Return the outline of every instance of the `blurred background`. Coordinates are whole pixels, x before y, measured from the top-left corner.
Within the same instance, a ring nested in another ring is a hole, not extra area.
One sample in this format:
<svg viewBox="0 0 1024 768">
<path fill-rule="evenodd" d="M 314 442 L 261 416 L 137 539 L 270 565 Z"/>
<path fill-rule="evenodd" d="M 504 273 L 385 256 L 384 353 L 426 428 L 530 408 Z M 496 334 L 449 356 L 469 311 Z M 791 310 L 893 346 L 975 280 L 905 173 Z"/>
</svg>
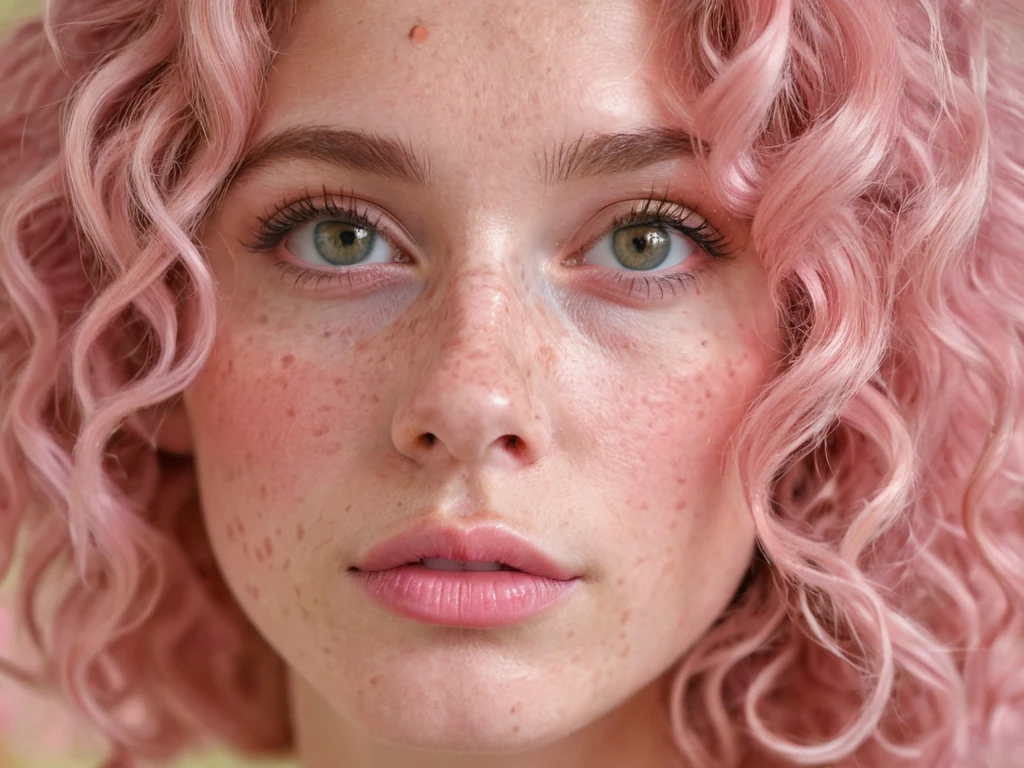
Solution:
<svg viewBox="0 0 1024 768">
<path fill-rule="evenodd" d="M 0 768 L 95 768 L 103 753 L 102 746 L 81 723 L 76 723 L 63 708 L 53 701 L 32 693 L 0 674 Z M 173 768 L 294 768 L 294 763 L 244 761 L 224 751 L 213 751 L 178 761 Z M 0 584 L 0 656 L 17 659 L 19 654 L 16 635 L 8 609 L 12 578 Z M 0 0 L 0 40 L 5 40 L 11 27 L 21 20 L 38 14 L 42 0 Z"/>
</svg>

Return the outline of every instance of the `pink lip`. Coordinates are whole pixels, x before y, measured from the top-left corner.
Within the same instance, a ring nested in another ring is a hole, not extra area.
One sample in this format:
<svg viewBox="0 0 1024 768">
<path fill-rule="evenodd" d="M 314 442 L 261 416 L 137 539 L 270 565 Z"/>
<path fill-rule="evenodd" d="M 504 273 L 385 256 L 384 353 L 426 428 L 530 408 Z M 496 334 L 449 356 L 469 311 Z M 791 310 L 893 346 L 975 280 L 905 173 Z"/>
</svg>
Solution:
<svg viewBox="0 0 1024 768">
<path fill-rule="evenodd" d="M 465 530 L 429 523 L 391 539 L 375 547 L 349 571 L 374 600 L 398 615 L 427 623 L 476 628 L 500 627 L 522 622 L 541 613 L 577 585 L 580 574 L 516 534 L 498 527 L 484 526 Z M 460 561 L 498 562 L 516 570 L 476 572 L 431 570 L 419 564 L 424 558 L 441 558 Z"/>
</svg>

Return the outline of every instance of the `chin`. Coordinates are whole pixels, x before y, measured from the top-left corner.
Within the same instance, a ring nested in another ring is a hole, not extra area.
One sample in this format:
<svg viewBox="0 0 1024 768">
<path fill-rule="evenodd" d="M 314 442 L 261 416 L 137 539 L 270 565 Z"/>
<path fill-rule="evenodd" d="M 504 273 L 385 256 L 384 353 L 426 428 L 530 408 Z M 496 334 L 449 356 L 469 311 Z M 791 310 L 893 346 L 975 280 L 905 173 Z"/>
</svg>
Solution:
<svg viewBox="0 0 1024 768">
<path fill-rule="evenodd" d="M 541 746 L 562 739 L 598 714 L 590 710 L 589 702 L 558 700 L 546 684 L 543 691 L 530 684 L 517 686 L 508 682 L 490 688 L 491 694 L 479 686 L 469 693 L 455 681 L 445 687 L 423 679 L 412 681 L 407 678 L 380 679 L 370 692 L 355 690 L 355 699 L 336 702 L 336 707 L 351 722 L 377 740 L 408 748 L 460 752 L 495 752 L 518 751 Z M 572 686 L 560 686 L 563 692 L 575 690 Z"/>
<path fill-rule="evenodd" d="M 539 719 L 521 717 L 510 712 L 511 708 L 502 707 L 503 713 L 492 707 L 458 707 L 446 709 L 404 702 L 381 713 L 377 717 L 367 713 L 356 723 L 375 739 L 402 747 L 413 749 L 468 753 L 513 752 L 536 748 L 561 740 L 575 729 L 549 718 Z"/>
</svg>

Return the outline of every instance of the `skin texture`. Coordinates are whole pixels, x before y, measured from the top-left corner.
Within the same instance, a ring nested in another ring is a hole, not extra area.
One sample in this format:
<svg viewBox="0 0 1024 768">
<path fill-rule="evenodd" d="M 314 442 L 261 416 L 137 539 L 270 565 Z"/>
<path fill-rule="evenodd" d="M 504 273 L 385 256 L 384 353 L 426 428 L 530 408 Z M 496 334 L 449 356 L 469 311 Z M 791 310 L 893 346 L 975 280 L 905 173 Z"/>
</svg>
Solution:
<svg viewBox="0 0 1024 768">
<path fill-rule="evenodd" d="M 322 161 L 294 160 L 265 165 L 234 184 L 203 230 L 202 241 L 219 286 L 221 319 L 215 351 L 183 401 L 190 449 L 195 454 L 205 518 L 220 567 L 242 608 L 290 667 L 299 756 L 305 766 L 593 766 L 673 764 L 664 688 L 674 664 L 708 628 L 733 596 L 752 555 L 753 529 L 722 461 L 730 435 L 781 357 L 776 313 L 745 225 L 725 215 L 685 155 L 643 168 L 549 185 L 539 170 L 558 144 L 594 134 L 669 125 L 657 99 L 658 61 L 650 54 L 652 23 L 646 5 L 605 0 L 432 2 L 304 1 L 268 83 L 268 100 L 255 140 L 296 124 L 362 130 L 399 140 L 429 162 L 430 186 L 412 185 Z M 583 575 L 573 595 L 543 615 L 517 626 L 482 630 L 429 625 L 394 616 L 366 597 L 346 571 L 374 545 L 427 518 L 463 527 L 494 522 L 519 532 Z M 383 268 L 384 279 L 356 290 L 294 283 L 274 262 L 300 263 L 298 233 L 268 253 L 248 251 L 262 216 L 305 195 L 319 201 L 323 189 L 371 203 L 405 255 Z M 715 260 L 699 248 L 664 272 L 698 272 L 698 283 L 667 292 L 622 289 L 624 267 L 590 262 L 591 241 L 608 243 L 614 219 L 652 192 L 698 212 L 725 238 L 729 260 Z"/>
</svg>

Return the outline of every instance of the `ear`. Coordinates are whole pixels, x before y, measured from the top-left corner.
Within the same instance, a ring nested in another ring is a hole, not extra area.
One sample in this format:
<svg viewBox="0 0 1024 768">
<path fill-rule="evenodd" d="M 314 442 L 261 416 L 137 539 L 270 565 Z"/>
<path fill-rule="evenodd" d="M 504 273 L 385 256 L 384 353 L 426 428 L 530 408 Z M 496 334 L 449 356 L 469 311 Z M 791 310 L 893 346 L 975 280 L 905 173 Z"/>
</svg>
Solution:
<svg viewBox="0 0 1024 768">
<path fill-rule="evenodd" d="M 168 404 L 160 408 L 154 415 L 156 425 L 155 436 L 155 442 L 158 449 L 167 453 L 183 456 L 191 456 L 193 451 L 191 432 L 186 409 L 183 398 L 179 396 Z"/>
</svg>

